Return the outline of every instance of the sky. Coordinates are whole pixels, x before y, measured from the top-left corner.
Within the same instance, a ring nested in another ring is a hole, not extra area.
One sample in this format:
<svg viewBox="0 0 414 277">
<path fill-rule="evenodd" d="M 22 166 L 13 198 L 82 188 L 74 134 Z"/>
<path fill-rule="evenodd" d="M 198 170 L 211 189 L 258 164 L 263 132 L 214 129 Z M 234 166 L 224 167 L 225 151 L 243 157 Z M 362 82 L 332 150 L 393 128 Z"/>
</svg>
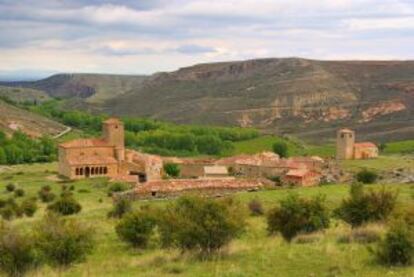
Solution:
<svg viewBox="0 0 414 277">
<path fill-rule="evenodd" d="M 0 0 L 0 76 L 23 76 L 46 75 L 56 72 L 83 72 L 133 74 L 148 74 L 161 71 L 168 71 L 199 63 L 272 57 L 299 57 L 315 59 L 365 60 L 370 59 L 414 59 L 414 0 L 117 0 Z"/>
</svg>

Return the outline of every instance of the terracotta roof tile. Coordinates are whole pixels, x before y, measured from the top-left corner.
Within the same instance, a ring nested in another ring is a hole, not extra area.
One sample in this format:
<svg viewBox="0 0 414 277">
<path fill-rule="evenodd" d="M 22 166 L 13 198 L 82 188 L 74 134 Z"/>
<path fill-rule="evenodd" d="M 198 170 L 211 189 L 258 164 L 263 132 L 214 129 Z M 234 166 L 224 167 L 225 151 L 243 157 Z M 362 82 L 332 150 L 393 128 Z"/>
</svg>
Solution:
<svg viewBox="0 0 414 277">
<path fill-rule="evenodd" d="M 354 146 L 356 147 L 371 148 L 377 148 L 377 147 L 374 143 L 370 142 L 358 142 L 360 143 L 355 143 Z"/>
<path fill-rule="evenodd" d="M 139 194 L 143 194 L 153 192 L 162 192 L 166 193 L 171 192 L 177 192 L 189 190 L 214 189 L 250 189 L 262 187 L 263 185 L 260 181 L 256 180 L 238 179 L 232 178 L 228 178 L 224 179 L 188 179 L 166 180 L 154 181 L 143 184 L 137 185 L 134 191 Z"/>
<path fill-rule="evenodd" d="M 303 177 L 310 173 L 310 171 L 306 169 L 293 169 L 289 170 L 286 174 L 286 176 L 291 177 Z"/>
<path fill-rule="evenodd" d="M 68 158 L 68 163 L 71 165 L 96 165 L 115 164 L 119 162 L 113 157 L 108 156 L 90 155 L 79 155 L 81 156 L 72 157 Z"/>
<path fill-rule="evenodd" d="M 60 146 L 64 148 L 68 148 L 87 147 L 105 147 L 110 146 L 102 139 L 77 139 L 75 140 L 74 140 L 62 143 L 58 146 Z"/>
</svg>

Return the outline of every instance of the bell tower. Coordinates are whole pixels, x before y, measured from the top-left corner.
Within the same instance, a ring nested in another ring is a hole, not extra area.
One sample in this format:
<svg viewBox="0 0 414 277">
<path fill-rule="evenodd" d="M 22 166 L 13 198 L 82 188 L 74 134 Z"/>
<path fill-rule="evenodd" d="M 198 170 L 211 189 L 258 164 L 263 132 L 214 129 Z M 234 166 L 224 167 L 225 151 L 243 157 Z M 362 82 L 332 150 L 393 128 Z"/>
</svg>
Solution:
<svg viewBox="0 0 414 277">
<path fill-rule="evenodd" d="M 353 159 L 354 155 L 354 154 L 355 132 L 349 129 L 341 129 L 337 131 L 336 146 L 336 159 L 339 160 L 344 160 Z"/>
<path fill-rule="evenodd" d="M 117 159 L 117 160 L 121 161 L 125 159 L 124 135 L 124 126 L 122 122 L 118 119 L 116 118 L 110 118 L 103 122 L 103 137 L 106 142 L 110 145 L 115 147 L 115 155 Z"/>
</svg>

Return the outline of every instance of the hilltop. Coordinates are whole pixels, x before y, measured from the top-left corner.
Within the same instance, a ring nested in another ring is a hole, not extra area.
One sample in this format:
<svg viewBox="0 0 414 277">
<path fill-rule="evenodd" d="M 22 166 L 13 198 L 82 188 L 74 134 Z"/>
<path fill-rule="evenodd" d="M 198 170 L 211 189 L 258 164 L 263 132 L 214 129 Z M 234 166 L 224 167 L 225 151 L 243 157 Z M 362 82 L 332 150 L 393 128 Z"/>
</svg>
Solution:
<svg viewBox="0 0 414 277">
<path fill-rule="evenodd" d="M 49 96 L 67 98 L 68 107 L 125 116 L 142 116 L 182 123 L 250 127 L 260 128 L 265 133 L 294 135 L 312 142 L 325 142 L 334 137 L 335 131 L 339 126 L 347 126 L 356 129 L 359 139 L 369 139 L 377 142 L 408 139 L 414 137 L 414 61 L 320 61 L 295 58 L 263 59 L 194 65 L 171 72 L 158 73 L 150 76 L 135 76 L 84 74 L 60 74 L 40 81 L 11 83 L 4 85 L 25 87 L 45 91 Z"/>
</svg>

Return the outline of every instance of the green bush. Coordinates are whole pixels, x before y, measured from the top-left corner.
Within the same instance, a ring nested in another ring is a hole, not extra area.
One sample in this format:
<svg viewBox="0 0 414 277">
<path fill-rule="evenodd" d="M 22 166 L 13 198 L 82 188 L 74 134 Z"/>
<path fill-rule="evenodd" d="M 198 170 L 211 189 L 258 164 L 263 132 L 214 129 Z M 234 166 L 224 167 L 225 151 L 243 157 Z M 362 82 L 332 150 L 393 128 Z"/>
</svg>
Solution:
<svg viewBox="0 0 414 277">
<path fill-rule="evenodd" d="M 264 210 L 261 201 L 257 199 L 253 199 L 248 203 L 248 207 L 250 211 L 250 214 L 254 216 L 260 216 L 264 214 Z"/>
<path fill-rule="evenodd" d="M 377 258 L 380 263 L 387 265 L 399 265 L 403 266 L 412 265 L 414 258 L 414 230 L 409 227 L 405 222 L 399 222 L 396 224 L 394 224 L 386 234 L 385 238 L 379 243 L 378 248 L 375 253 Z"/>
<path fill-rule="evenodd" d="M 163 168 L 166 174 L 171 177 L 178 177 L 180 174 L 180 169 L 179 165 L 172 163 L 168 163 L 164 164 Z"/>
<path fill-rule="evenodd" d="M 24 189 L 20 188 L 19 188 L 15 190 L 14 193 L 16 197 L 22 197 L 26 194 L 25 193 Z"/>
<path fill-rule="evenodd" d="M 94 230 L 90 227 L 72 218 L 70 219 L 60 217 L 49 213 L 35 228 L 36 238 L 36 245 L 48 263 L 52 265 L 65 266 L 75 263 L 84 261 L 87 255 L 91 253 L 95 245 L 94 238 Z"/>
<path fill-rule="evenodd" d="M 62 215 L 70 215 L 78 213 L 81 211 L 82 207 L 76 199 L 70 196 L 65 196 L 61 197 L 53 203 L 48 205 L 48 209 Z"/>
<path fill-rule="evenodd" d="M 36 199 L 34 198 L 28 198 L 24 200 L 21 205 L 21 209 L 22 209 L 24 214 L 29 217 L 31 217 L 34 215 L 38 208 L 37 206 Z"/>
<path fill-rule="evenodd" d="M 124 214 L 125 214 L 131 211 L 132 209 L 131 201 L 129 199 L 125 198 L 119 198 L 113 201 L 113 209 L 108 213 L 108 217 L 122 218 Z"/>
<path fill-rule="evenodd" d="M 117 182 L 110 184 L 110 185 L 108 189 L 108 193 L 112 193 L 121 192 L 128 190 L 130 187 L 131 186 L 125 183 L 121 183 Z"/>
<path fill-rule="evenodd" d="M 47 185 L 45 186 L 44 186 L 39 190 L 38 195 L 42 202 L 44 203 L 48 203 L 53 201 L 56 197 L 56 195 L 51 191 L 51 187 Z"/>
<path fill-rule="evenodd" d="M 34 245 L 32 236 L 27 233 L 23 233 L 21 229 L 11 228 L 1 223 L 0 230 L 0 270 L 9 276 L 23 276 L 25 273 L 39 265 L 39 259 L 36 251 Z"/>
<path fill-rule="evenodd" d="M 272 147 L 273 148 L 273 152 L 277 154 L 282 158 L 284 158 L 288 157 L 288 145 L 284 142 L 275 142 Z"/>
<path fill-rule="evenodd" d="M 365 192 L 362 183 L 355 183 L 351 185 L 350 192 L 350 196 L 342 201 L 341 205 L 334 211 L 335 215 L 349 224 L 354 228 L 368 222 L 373 222 L 387 219 L 394 209 L 397 201 L 397 193 L 386 190 L 384 186 L 380 191 L 373 191 Z"/>
<path fill-rule="evenodd" d="M 151 236 L 153 235 L 156 224 L 156 220 L 152 214 L 147 211 L 139 210 L 126 214 L 116 226 L 116 232 L 120 239 L 130 244 L 135 247 L 140 248 L 145 248 L 147 245 Z"/>
<path fill-rule="evenodd" d="M 13 192 L 15 190 L 16 186 L 14 184 L 10 183 L 6 185 L 6 191 L 11 192 Z"/>
<path fill-rule="evenodd" d="M 375 183 L 378 178 L 378 174 L 376 172 L 368 170 L 369 169 L 364 169 L 362 170 L 356 174 L 356 180 L 359 182 L 366 184 L 370 184 Z"/>
<path fill-rule="evenodd" d="M 317 196 L 311 199 L 301 198 L 294 194 L 290 194 L 287 198 L 280 201 L 280 205 L 274 208 L 268 213 L 267 218 L 268 230 L 270 234 L 280 232 L 284 239 L 289 242 L 297 235 L 301 233 L 310 233 L 315 231 L 324 229 L 329 227 L 330 220 L 328 211 L 325 205 L 325 198 L 321 196 Z"/>
<path fill-rule="evenodd" d="M 239 203 L 231 199 L 216 200 L 198 197 L 181 197 L 176 202 L 169 205 L 160 215 L 159 226 L 162 242 L 164 246 L 177 246 L 183 250 L 198 250 L 205 254 L 214 252 L 227 244 L 244 230 L 245 224 L 245 219 L 244 210 Z"/>
</svg>

